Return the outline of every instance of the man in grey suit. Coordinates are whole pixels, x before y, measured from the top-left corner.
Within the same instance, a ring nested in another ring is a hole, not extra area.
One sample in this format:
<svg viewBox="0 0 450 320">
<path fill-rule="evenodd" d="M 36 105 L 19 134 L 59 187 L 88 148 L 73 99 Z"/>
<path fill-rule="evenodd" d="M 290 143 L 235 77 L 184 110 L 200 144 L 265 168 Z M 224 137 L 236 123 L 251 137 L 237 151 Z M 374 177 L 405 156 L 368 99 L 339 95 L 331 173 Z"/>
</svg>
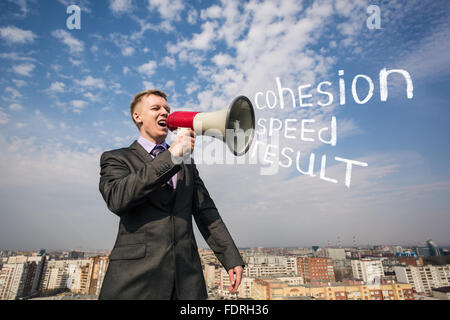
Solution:
<svg viewBox="0 0 450 320">
<path fill-rule="evenodd" d="M 202 235 L 230 276 L 230 292 L 237 292 L 240 285 L 244 262 L 236 246 L 202 180 L 194 163 L 187 163 L 176 161 L 188 150 L 193 151 L 195 140 L 195 135 L 192 129 L 186 135 L 179 135 L 170 147 L 165 142 L 168 132 L 166 120 L 170 112 L 166 93 L 156 90 L 148 90 L 138 94 L 131 102 L 130 111 L 132 118 L 140 132 L 140 137 L 130 147 L 104 152 L 101 157 L 100 164 L 101 168 L 99 189 L 109 209 L 120 218 L 118 234 L 112 251 L 109 257 L 110 261 L 98 299 L 207 299 L 207 293 L 192 224 L 193 216 Z"/>
</svg>

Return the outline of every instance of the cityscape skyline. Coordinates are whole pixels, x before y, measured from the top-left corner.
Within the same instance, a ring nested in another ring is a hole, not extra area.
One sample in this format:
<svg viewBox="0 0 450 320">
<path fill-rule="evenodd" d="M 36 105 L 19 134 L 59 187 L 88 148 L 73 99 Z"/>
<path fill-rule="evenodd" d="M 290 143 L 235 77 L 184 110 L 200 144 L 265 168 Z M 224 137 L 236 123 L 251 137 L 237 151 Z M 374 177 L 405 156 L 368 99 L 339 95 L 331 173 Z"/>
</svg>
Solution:
<svg viewBox="0 0 450 320">
<path fill-rule="evenodd" d="M 321 245 L 317 243 L 314 243 L 310 245 L 282 246 L 252 246 L 254 247 L 237 246 L 239 250 L 243 250 L 260 248 L 273 249 L 290 249 L 301 248 L 303 249 L 316 247 L 321 248 L 370 248 L 384 246 L 388 247 L 397 246 L 408 248 L 421 247 L 427 247 L 427 241 L 433 240 L 430 238 L 423 242 L 417 242 L 408 244 L 394 243 L 356 243 L 356 247 L 353 242 L 349 244 L 342 242 L 340 246 L 336 241 L 335 245 Z M 63 248 L 40 247 L 32 248 L 4 248 L 0 247 L 0 251 L 4 250 L 22 252 L 36 252 L 40 250 L 46 250 L 46 252 L 63 252 L 74 251 L 97 252 L 104 252 L 111 251 L 113 245 L 112 243 L 111 248 L 84 248 L 80 246 L 79 247 Z M 199 241 L 198 247 L 204 249 L 210 249 L 206 242 L 202 243 Z M 450 249 L 450 245 L 442 244 L 438 243 L 437 247 L 443 249 Z"/>
<path fill-rule="evenodd" d="M 418 247 L 410 249 L 399 246 L 375 246 L 371 248 L 321 248 L 317 246 L 310 248 L 293 248 L 287 249 L 258 247 L 240 250 L 246 265 L 244 269 L 241 285 L 237 294 L 229 293 L 230 281 L 229 276 L 211 249 L 198 249 L 209 300 L 287 300 L 450 300 L 450 249 L 440 249 L 430 238 L 425 248 Z M 50 252 L 43 250 L 32 252 L 15 252 L 0 250 L 0 300 L 28 299 L 49 300 L 97 300 L 110 262 L 109 255 L 86 251 Z"/>
</svg>

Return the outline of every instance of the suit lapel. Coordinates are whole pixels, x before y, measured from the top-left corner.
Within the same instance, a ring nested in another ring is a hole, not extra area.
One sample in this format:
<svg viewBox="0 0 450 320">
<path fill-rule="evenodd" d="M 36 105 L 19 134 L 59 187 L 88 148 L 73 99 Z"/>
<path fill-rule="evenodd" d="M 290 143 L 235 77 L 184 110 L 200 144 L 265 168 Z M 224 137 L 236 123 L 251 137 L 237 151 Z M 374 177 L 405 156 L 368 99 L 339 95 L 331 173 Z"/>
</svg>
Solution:
<svg viewBox="0 0 450 320">
<path fill-rule="evenodd" d="M 152 156 L 136 141 L 138 140 L 136 140 L 130 145 L 129 149 L 131 149 L 142 161 L 147 163 L 151 163 L 153 160 Z"/>
</svg>

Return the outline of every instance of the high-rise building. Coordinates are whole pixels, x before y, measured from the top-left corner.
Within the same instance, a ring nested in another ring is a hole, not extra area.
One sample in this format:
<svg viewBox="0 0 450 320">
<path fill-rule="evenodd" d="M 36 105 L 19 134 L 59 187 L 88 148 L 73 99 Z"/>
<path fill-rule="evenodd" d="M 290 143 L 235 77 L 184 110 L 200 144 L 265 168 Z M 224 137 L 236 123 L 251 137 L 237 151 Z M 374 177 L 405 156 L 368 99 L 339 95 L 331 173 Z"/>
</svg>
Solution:
<svg viewBox="0 0 450 320">
<path fill-rule="evenodd" d="M 39 294 L 39 287 L 42 275 L 42 271 L 45 260 L 45 257 L 39 256 L 18 256 L 8 257 L 7 263 L 2 266 L 0 273 L 0 299 L 16 299 L 30 297 Z"/>
<path fill-rule="evenodd" d="M 353 277 L 357 279 L 362 279 L 366 284 L 380 283 L 383 276 L 384 276 L 384 272 L 382 263 L 380 260 L 372 259 L 363 259 L 359 260 L 351 260 L 352 267 Z"/>
<path fill-rule="evenodd" d="M 89 264 L 89 259 L 85 260 L 51 260 L 47 261 L 44 267 L 43 274 L 43 278 L 41 288 L 41 293 L 45 295 L 51 294 L 68 290 L 74 289 L 73 284 L 74 286 L 75 276 L 78 267 L 85 266 Z"/>
<path fill-rule="evenodd" d="M 264 277 L 273 275 L 277 274 L 292 275 L 297 274 L 297 258 L 293 256 L 286 256 L 264 255 L 253 255 L 249 256 L 245 256 L 245 260 L 247 264 L 243 274 L 244 276 L 251 277 Z"/>
<path fill-rule="evenodd" d="M 90 267 L 90 263 L 88 264 L 75 267 L 72 284 L 71 291 L 78 294 L 87 295 L 89 290 L 90 278 L 90 273 L 91 269 Z"/>
<path fill-rule="evenodd" d="M 21 297 L 23 294 L 28 267 L 27 263 L 15 263 L 13 264 L 4 264 L 0 272 L 0 300 L 14 300 Z"/>
<path fill-rule="evenodd" d="M 210 290 L 219 286 L 220 280 L 221 275 L 220 275 L 222 267 L 216 264 L 210 263 L 205 263 L 203 266 L 203 270 L 205 281 L 206 286 L 208 290 Z"/>
<path fill-rule="evenodd" d="M 297 273 L 304 279 L 305 283 L 309 283 L 314 281 L 335 282 L 334 266 L 331 258 L 315 257 L 297 257 Z"/>
<path fill-rule="evenodd" d="M 90 257 L 90 269 L 91 267 L 90 276 L 88 295 L 98 296 L 100 292 L 104 278 L 109 262 L 109 258 L 105 256 L 99 256 L 95 257 Z"/>
<path fill-rule="evenodd" d="M 256 300 L 281 300 L 305 297 L 326 300 L 414 300 L 414 294 L 411 285 L 407 284 L 398 284 L 394 283 L 367 285 L 355 284 L 357 285 L 344 285 L 340 283 L 336 283 L 324 286 L 298 285 L 291 285 L 287 282 L 276 279 L 255 279 L 252 290 L 252 298 Z"/>
<path fill-rule="evenodd" d="M 429 265 L 424 266 L 398 266 L 394 267 L 396 277 L 398 282 L 405 283 L 409 283 L 417 293 L 432 296 L 432 289 L 435 288 L 450 286 L 450 265 L 437 266 Z"/>
<path fill-rule="evenodd" d="M 231 284 L 230 282 L 228 273 L 222 267 L 219 272 L 220 279 L 219 280 L 217 293 L 222 297 L 233 298 L 233 297 L 246 298 L 251 298 L 252 288 L 253 282 L 255 278 L 251 277 L 242 277 L 240 286 L 238 294 L 232 294 L 228 291 Z"/>
<path fill-rule="evenodd" d="M 71 261 L 68 272 L 71 276 L 68 280 L 68 288 L 73 292 L 83 295 L 98 296 L 100 292 L 109 261 L 108 257 L 104 256 L 96 256 L 88 259 L 78 260 L 83 262 L 75 264 Z"/>
<path fill-rule="evenodd" d="M 427 246 L 429 250 L 431 256 L 441 256 L 441 252 L 437 245 L 436 245 L 432 239 L 428 239 L 430 240 L 427 240 Z"/>
</svg>

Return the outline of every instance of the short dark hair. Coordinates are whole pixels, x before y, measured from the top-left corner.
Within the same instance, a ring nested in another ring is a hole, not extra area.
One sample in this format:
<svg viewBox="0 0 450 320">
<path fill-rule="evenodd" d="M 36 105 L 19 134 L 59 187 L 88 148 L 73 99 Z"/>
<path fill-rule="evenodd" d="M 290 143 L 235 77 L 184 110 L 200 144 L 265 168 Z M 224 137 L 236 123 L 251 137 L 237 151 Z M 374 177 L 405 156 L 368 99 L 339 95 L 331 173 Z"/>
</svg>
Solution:
<svg viewBox="0 0 450 320">
<path fill-rule="evenodd" d="M 163 98 L 167 101 L 167 97 L 168 95 L 162 91 L 155 89 L 151 89 L 140 92 L 133 99 L 130 104 L 130 114 L 134 123 L 135 123 L 139 130 L 139 127 L 133 117 L 133 114 L 135 110 L 136 106 L 142 99 L 142 98 L 150 95 L 154 95 L 159 96 Z"/>
</svg>

